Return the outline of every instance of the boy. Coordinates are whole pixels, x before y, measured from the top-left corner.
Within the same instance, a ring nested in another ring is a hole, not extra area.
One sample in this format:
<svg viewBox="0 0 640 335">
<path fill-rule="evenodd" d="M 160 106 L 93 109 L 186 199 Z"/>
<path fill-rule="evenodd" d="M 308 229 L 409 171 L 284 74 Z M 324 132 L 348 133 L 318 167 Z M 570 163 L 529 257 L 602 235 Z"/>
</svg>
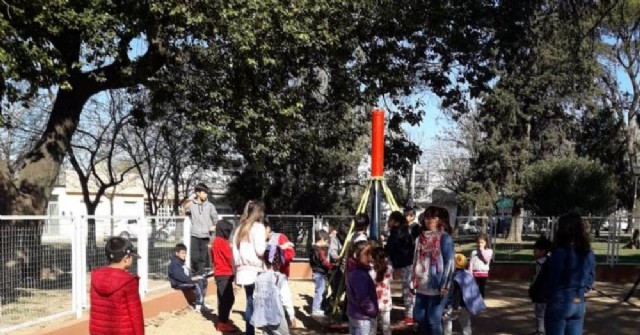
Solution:
<svg viewBox="0 0 640 335">
<path fill-rule="evenodd" d="M 200 275 L 205 275 L 210 266 L 209 254 L 208 249 L 210 238 L 210 234 L 215 231 L 215 225 L 218 216 L 214 205 L 208 200 L 209 188 L 204 183 L 200 183 L 195 186 L 195 198 L 185 204 L 185 214 L 189 216 L 191 223 L 191 229 L 190 233 L 191 237 L 191 267 L 195 274 Z"/>
<path fill-rule="evenodd" d="M 265 217 L 263 221 L 265 228 L 267 245 L 275 247 L 278 246 L 283 251 L 284 257 L 284 262 L 279 269 L 274 269 L 284 274 L 288 279 L 290 272 L 290 264 L 295 256 L 295 252 L 294 245 L 288 238 L 285 234 L 281 233 L 274 232 L 272 228 L 279 228 L 274 225 L 276 224 L 271 224 L 269 220 Z"/>
<path fill-rule="evenodd" d="M 324 313 L 322 309 L 322 302 L 324 293 L 326 286 L 327 274 L 333 267 L 327 255 L 329 235 L 327 232 L 321 230 L 316 232 L 315 243 L 312 247 L 312 251 L 310 257 L 309 262 L 312 269 L 312 277 L 315 285 L 315 289 L 312 306 L 312 317 L 323 317 Z"/>
<path fill-rule="evenodd" d="M 404 215 L 406 219 L 412 239 L 415 241 L 415 240 L 420 234 L 420 222 L 416 222 L 416 211 L 412 208 L 406 208 L 404 211 Z"/>
<path fill-rule="evenodd" d="M 218 308 L 218 322 L 215 327 L 220 332 L 234 332 L 238 329 L 230 322 L 229 317 L 231 310 L 235 300 L 233 289 L 233 261 L 232 250 L 230 244 L 229 237 L 233 228 L 232 224 L 225 220 L 219 220 L 216 225 L 216 235 L 211 248 L 211 253 L 215 270 L 214 274 L 217 288 Z"/>
<path fill-rule="evenodd" d="M 168 268 L 168 276 L 170 280 L 172 288 L 179 289 L 184 291 L 189 290 L 194 290 L 196 296 L 195 301 L 195 310 L 198 312 L 210 312 L 210 310 L 204 302 L 204 298 L 206 295 L 207 281 L 204 277 L 199 275 L 193 276 L 190 268 L 185 264 L 187 249 L 183 243 L 178 243 L 175 247 L 175 257 L 172 257 Z"/>
<path fill-rule="evenodd" d="M 91 285 L 90 294 L 91 298 L 90 319 L 90 334 L 95 335 L 144 335 L 144 326 L 142 306 L 139 294 L 139 277 L 129 273 L 128 269 L 133 265 L 133 260 L 141 257 L 133 251 L 133 246 L 129 240 L 119 237 L 112 237 L 107 241 L 105 252 L 109 265 L 95 270 L 91 273 Z"/>
<path fill-rule="evenodd" d="M 551 246 L 551 242 L 542 235 L 534 244 L 533 251 L 534 258 L 536 258 L 533 277 L 528 291 L 530 299 L 534 304 L 534 311 L 536 319 L 536 331 L 531 335 L 542 335 L 545 333 L 544 324 L 544 316 L 546 307 L 545 292 L 545 288 L 548 275 L 548 265 L 547 260 L 549 257 L 549 253 Z"/>
</svg>

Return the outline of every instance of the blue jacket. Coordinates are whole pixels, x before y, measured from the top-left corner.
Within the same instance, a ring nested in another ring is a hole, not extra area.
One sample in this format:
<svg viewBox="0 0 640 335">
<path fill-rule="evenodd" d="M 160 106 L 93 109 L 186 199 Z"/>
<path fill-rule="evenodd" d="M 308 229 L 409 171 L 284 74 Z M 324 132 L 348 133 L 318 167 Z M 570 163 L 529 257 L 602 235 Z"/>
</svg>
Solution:
<svg viewBox="0 0 640 335">
<path fill-rule="evenodd" d="M 172 257 L 168 269 L 168 276 L 170 280 L 172 289 L 179 288 L 181 285 L 194 284 L 191 278 L 191 273 L 190 269 L 186 266 L 184 261 L 181 260 L 176 257 Z"/>
<path fill-rule="evenodd" d="M 461 294 L 462 301 L 470 314 L 474 315 L 486 309 L 486 306 L 473 276 L 468 270 L 456 270 L 454 277 L 455 286 L 451 294 Z"/>
<path fill-rule="evenodd" d="M 595 256 L 591 250 L 586 256 L 581 256 L 572 248 L 563 247 L 553 250 L 551 257 L 548 261 L 549 265 L 547 281 L 546 300 L 549 303 L 565 303 L 570 302 L 577 298 L 584 302 L 585 293 L 592 289 L 595 278 Z"/>
<path fill-rule="evenodd" d="M 379 308 L 375 285 L 374 281 L 369 273 L 369 269 L 366 269 L 356 263 L 355 259 L 351 258 L 348 260 L 347 269 L 346 291 L 347 297 L 347 315 L 351 318 L 359 320 L 364 320 L 377 317 Z"/>
</svg>

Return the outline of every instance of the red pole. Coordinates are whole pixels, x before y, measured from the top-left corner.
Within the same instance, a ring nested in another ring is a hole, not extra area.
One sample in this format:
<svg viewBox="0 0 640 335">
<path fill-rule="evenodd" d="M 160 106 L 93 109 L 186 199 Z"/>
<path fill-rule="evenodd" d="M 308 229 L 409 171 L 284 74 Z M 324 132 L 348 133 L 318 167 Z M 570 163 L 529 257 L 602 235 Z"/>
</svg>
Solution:
<svg viewBox="0 0 640 335">
<path fill-rule="evenodd" d="M 371 165 L 371 177 L 383 177 L 384 171 L 384 111 L 380 109 L 374 109 L 372 113 L 372 151 L 371 158 L 372 156 Z"/>
</svg>

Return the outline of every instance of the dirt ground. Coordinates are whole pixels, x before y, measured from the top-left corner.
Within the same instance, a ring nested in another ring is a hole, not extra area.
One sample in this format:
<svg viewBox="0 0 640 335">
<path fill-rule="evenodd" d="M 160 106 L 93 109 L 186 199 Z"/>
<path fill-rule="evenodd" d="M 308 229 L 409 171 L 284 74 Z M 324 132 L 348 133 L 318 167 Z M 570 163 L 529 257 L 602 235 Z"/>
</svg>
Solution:
<svg viewBox="0 0 640 335">
<path fill-rule="evenodd" d="M 508 335 L 528 335 L 534 331 L 533 308 L 526 296 L 527 282 L 509 282 L 489 281 L 487 285 L 487 302 L 488 309 L 472 319 L 474 334 Z M 630 303 L 620 303 L 621 298 L 631 285 L 619 285 L 607 283 L 598 283 L 595 292 L 589 293 L 584 334 L 603 335 L 639 335 L 640 300 L 637 293 Z M 146 322 L 146 335 L 173 335 L 180 334 L 203 335 L 218 334 L 213 325 L 216 319 L 215 311 L 212 315 L 202 315 L 190 309 L 186 309 L 160 315 Z M 309 307 L 312 301 L 313 285 L 312 281 L 291 281 L 291 287 L 299 328 L 292 330 L 292 334 L 308 335 L 315 334 L 329 334 L 342 333 L 326 327 L 309 317 Z M 239 290 L 236 295 L 236 299 L 231 318 L 242 332 L 245 326 L 241 316 L 245 305 L 244 291 Z M 403 316 L 399 289 L 394 292 L 394 309 L 392 319 L 398 320 Z M 411 329 L 395 330 L 393 334 L 412 333 Z M 215 306 L 216 298 L 211 296 L 207 300 L 208 304 Z M 454 334 L 461 334 L 456 323 L 454 321 Z"/>
</svg>

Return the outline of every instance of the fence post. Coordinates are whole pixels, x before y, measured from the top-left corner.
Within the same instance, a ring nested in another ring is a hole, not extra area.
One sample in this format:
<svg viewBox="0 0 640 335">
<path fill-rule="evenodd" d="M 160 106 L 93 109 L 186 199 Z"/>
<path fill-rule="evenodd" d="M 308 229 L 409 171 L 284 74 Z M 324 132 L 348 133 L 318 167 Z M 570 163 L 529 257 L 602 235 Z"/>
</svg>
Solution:
<svg viewBox="0 0 640 335">
<path fill-rule="evenodd" d="M 149 253 L 148 232 L 148 223 L 147 219 L 144 215 L 143 217 L 137 219 L 138 225 L 137 224 L 138 232 L 138 253 L 141 258 L 137 260 L 138 264 L 138 276 L 140 277 L 140 281 L 139 292 L 141 299 L 144 299 L 148 286 L 149 264 L 149 259 L 150 251 Z"/>
<path fill-rule="evenodd" d="M 74 219 L 78 224 L 79 238 L 78 236 L 79 256 L 79 263 L 78 263 L 80 270 L 78 275 L 80 284 L 79 290 L 81 305 L 84 308 L 89 308 L 90 304 L 88 292 L 88 285 L 89 281 L 88 279 L 90 275 L 87 270 L 87 266 L 88 256 L 86 251 L 87 235 L 87 217 L 83 215 L 79 216 Z"/>
<path fill-rule="evenodd" d="M 191 247 L 190 243 L 191 241 L 190 236 L 191 224 L 190 220 L 188 216 L 184 217 L 183 232 L 182 236 L 183 238 L 183 243 L 184 243 L 188 251 L 190 251 Z M 187 252 L 185 262 L 185 264 L 190 265 L 191 264 L 190 257 L 191 252 Z"/>
<path fill-rule="evenodd" d="M 82 270 L 81 262 L 82 256 L 86 252 L 82 252 L 82 236 L 81 221 L 72 217 L 71 220 L 72 227 L 71 248 L 71 263 L 72 285 L 72 310 L 78 319 L 82 317 L 83 311 L 83 278 L 86 274 Z"/>
</svg>

